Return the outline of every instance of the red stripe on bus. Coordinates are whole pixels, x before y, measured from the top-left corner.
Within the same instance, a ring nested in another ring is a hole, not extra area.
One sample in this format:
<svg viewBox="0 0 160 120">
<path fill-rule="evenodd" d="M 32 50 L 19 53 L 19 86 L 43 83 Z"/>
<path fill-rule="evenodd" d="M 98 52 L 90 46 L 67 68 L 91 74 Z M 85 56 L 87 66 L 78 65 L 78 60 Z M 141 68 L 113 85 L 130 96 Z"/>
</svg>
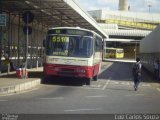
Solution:
<svg viewBox="0 0 160 120">
<path fill-rule="evenodd" d="M 46 76 L 49 75 L 63 76 L 78 77 L 84 77 L 91 78 L 96 75 L 98 74 L 99 70 L 99 64 L 98 64 L 94 66 L 79 66 L 65 65 L 61 65 L 49 64 L 45 64 L 44 67 L 44 73 Z"/>
</svg>

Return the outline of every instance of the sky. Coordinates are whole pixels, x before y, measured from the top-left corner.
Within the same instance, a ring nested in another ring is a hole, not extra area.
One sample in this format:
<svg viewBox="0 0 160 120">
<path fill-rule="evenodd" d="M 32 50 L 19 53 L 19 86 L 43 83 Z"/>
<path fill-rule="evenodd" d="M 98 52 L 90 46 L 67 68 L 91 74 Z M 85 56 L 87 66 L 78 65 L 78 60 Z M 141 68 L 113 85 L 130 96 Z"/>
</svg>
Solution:
<svg viewBox="0 0 160 120">
<path fill-rule="evenodd" d="M 76 0 L 80 5 L 83 8 L 87 11 L 94 10 L 102 9 L 113 10 L 118 10 L 118 8 L 119 0 Z M 130 7 L 130 11 L 141 12 L 145 12 L 160 13 L 160 0 L 128 0 L 128 3 Z M 151 7 L 148 6 L 151 5 Z"/>
</svg>

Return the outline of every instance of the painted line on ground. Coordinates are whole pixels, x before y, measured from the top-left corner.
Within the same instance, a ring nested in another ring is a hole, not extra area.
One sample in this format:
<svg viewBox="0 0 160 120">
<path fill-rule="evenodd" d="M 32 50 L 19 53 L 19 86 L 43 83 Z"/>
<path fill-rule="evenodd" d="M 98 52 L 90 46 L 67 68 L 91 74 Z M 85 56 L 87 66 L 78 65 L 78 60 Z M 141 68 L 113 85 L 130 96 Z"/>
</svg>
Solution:
<svg viewBox="0 0 160 120">
<path fill-rule="evenodd" d="M 144 96 L 144 94 L 130 94 L 128 95 L 124 95 L 128 97 L 135 96 Z"/>
<path fill-rule="evenodd" d="M 84 87 L 83 89 L 86 89 L 91 90 L 89 89 L 94 90 L 103 90 L 101 88 L 97 88 L 85 87 L 87 88 Z"/>
<path fill-rule="evenodd" d="M 7 102 L 9 100 L 0 100 L 0 102 Z"/>
<path fill-rule="evenodd" d="M 103 110 L 100 108 L 97 108 L 93 109 L 78 109 L 66 110 L 63 111 L 67 112 L 72 112 L 85 111 L 90 111 Z"/>
<path fill-rule="evenodd" d="M 108 79 L 105 84 L 103 88 L 101 89 L 104 90 L 105 90 L 108 85 L 110 81 L 110 79 Z"/>
<path fill-rule="evenodd" d="M 100 88 L 102 86 L 98 84 L 99 85 L 91 85 L 91 87 L 93 87 Z"/>
<path fill-rule="evenodd" d="M 160 93 L 160 88 L 158 88 L 157 89 Z"/>
<path fill-rule="evenodd" d="M 131 86 L 130 82 L 126 82 L 125 84 L 129 86 L 130 84 Z"/>
<path fill-rule="evenodd" d="M 84 96 L 87 98 L 106 98 L 108 96 L 104 95 L 100 95 L 102 96 Z"/>
<path fill-rule="evenodd" d="M 8 94 L 0 95 L 1 96 L 6 96 L 17 95 L 26 93 L 40 89 L 39 88 L 38 86 L 37 88 L 33 88 L 19 92 L 12 93 Z"/>
<path fill-rule="evenodd" d="M 97 88 L 100 88 L 102 86 L 98 84 L 99 85 L 90 85 L 89 87 Z M 83 85 L 84 87 L 88 87 L 88 86 L 89 85 Z"/>
<path fill-rule="evenodd" d="M 120 82 L 114 81 L 112 81 L 111 84 L 113 83 L 114 84 L 120 84 Z"/>
<path fill-rule="evenodd" d="M 63 97 L 55 97 L 51 98 L 38 98 L 41 100 L 63 100 L 65 98 Z"/>
<path fill-rule="evenodd" d="M 90 85 L 90 87 L 94 87 L 98 88 L 102 86 L 98 84 L 99 85 Z"/>
<path fill-rule="evenodd" d="M 150 87 L 152 85 L 148 84 L 141 84 L 142 87 Z"/>
</svg>

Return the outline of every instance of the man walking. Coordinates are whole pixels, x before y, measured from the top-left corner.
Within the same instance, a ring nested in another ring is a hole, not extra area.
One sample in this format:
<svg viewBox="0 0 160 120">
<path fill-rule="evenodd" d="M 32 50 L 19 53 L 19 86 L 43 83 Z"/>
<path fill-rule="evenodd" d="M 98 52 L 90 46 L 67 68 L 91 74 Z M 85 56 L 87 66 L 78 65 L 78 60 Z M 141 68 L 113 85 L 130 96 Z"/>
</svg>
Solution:
<svg viewBox="0 0 160 120">
<path fill-rule="evenodd" d="M 136 58 L 136 62 L 133 68 L 133 72 L 134 82 L 134 90 L 137 91 L 139 83 L 140 83 L 141 79 L 141 70 L 142 64 L 141 66 L 140 58 Z"/>
<path fill-rule="evenodd" d="M 155 80 L 159 80 L 159 67 L 160 69 L 159 59 L 157 59 L 154 63 L 154 74 Z"/>
</svg>

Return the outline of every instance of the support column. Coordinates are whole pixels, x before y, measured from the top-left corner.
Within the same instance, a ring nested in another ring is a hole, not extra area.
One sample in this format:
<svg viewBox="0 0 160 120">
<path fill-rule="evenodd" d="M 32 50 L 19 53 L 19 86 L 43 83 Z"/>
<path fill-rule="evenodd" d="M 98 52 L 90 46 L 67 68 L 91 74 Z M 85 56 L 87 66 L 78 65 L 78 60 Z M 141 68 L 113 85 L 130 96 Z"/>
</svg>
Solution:
<svg viewBox="0 0 160 120">
<path fill-rule="evenodd" d="M 2 34 L 3 34 L 2 31 L 2 26 L 0 26 L 0 75 L 2 71 L 2 39 L 3 41 Z M 0 11 L 0 13 L 1 13 L 1 12 Z"/>
<path fill-rule="evenodd" d="M 34 50 L 35 46 L 34 48 L 35 45 L 32 43 L 34 43 L 35 39 L 35 25 L 36 24 L 32 23 L 32 31 L 31 42 L 32 44 L 30 44 L 30 67 L 32 70 L 34 63 L 34 62 L 35 52 L 34 54 L 35 48 Z"/>
<path fill-rule="evenodd" d="M 135 56 L 135 61 L 137 57 L 137 41 L 135 44 L 135 50 L 134 48 Z"/>
<path fill-rule="evenodd" d="M 28 45 L 29 37 L 29 33 L 28 35 L 29 31 L 27 27 L 27 29 L 26 42 L 26 44 L 25 49 L 26 47 L 25 56 L 25 78 L 27 77 L 27 73 L 28 59 Z M 27 21 L 26 25 L 28 28 L 28 23 L 29 15 L 27 13 Z"/>
<path fill-rule="evenodd" d="M 21 23 L 20 16 L 21 14 L 19 12 L 18 23 L 18 44 L 17 48 L 18 52 L 18 68 L 20 65 L 20 29 L 21 25 L 20 27 Z"/>
<path fill-rule="evenodd" d="M 45 37 L 45 26 L 43 26 L 42 29 L 42 37 L 40 38 L 42 38 L 40 42 L 40 47 L 41 45 L 40 52 L 40 57 L 39 55 L 40 59 L 40 67 L 44 66 L 43 65 L 43 57 L 41 56 L 45 56 L 43 54 L 43 40 Z"/>
<path fill-rule="evenodd" d="M 2 26 L 0 26 L 0 75 L 2 71 L 2 39 L 3 41 L 2 34 Z M 2 12 L 2 4 L 0 0 L 0 15 Z"/>
<path fill-rule="evenodd" d="M 6 52 L 5 55 L 6 53 L 8 58 L 7 59 L 11 58 L 10 57 L 10 42 L 12 38 L 12 25 L 11 20 L 12 22 L 11 17 L 11 13 L 9 13 L 9 21 L 8 34 L 8 46 L 7 51 L 4 52 Z M 10 66 L 8 64 L 8 69 L 7 73 L 11 72 L 10 71 Z"/>
<path fill-rule="evenodd" d="M 39 35 L 40 31 L 39 30 L 40 26 L 38 25 L 37 35 L 36 46 L 36 67 L 38 70 L 38 45 L 39 37 L 40 33 Z"/>
</svg>

